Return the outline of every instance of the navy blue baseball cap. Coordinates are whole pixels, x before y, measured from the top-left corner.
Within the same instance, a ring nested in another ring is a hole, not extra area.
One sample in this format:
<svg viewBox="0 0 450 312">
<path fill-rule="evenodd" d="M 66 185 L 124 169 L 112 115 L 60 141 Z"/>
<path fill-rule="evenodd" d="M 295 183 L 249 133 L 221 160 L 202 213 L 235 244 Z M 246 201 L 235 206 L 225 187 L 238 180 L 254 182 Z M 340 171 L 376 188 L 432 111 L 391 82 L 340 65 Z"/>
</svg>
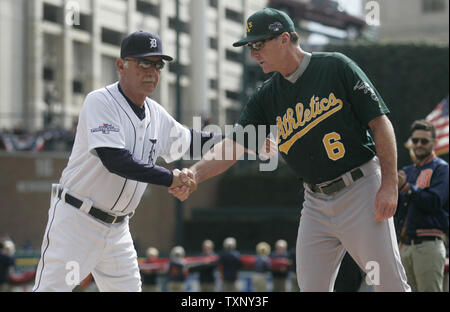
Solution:
<svg viewBox="0 0 450 312">
<path fill-rule="evenodd" d="M 121 45 L 121 52 L 120 56 L 123 60 L 126 57 L 134 57 L 136 58 L 152 56 L 159 56 L 163 59 L 167 61 L 171 61 L 174 59 L 167 55 L 163 54 L 162 49 L 162 43 L 160 37 L 156 34 L 150 33 L 141 30 L 130 34 L 123 39 Z"/>
</svg>

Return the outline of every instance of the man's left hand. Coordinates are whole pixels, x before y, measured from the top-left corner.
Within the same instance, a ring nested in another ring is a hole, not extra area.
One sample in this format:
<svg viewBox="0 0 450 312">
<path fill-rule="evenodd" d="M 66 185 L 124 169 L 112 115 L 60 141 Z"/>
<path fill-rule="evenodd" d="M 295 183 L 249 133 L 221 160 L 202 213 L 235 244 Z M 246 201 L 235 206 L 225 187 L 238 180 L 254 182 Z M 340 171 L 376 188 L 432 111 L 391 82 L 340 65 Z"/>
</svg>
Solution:
<svg viewBox="0 0 450 312">
<path fill-rule="evenodd" d="M 375 220 L 379 222 L 383 221 L 389 218 L 394 216 L 397 208 L 398 192 L 395 187 L 385 187 L 381 186 L 376 196 L 375 203 Z"/>
</svg>

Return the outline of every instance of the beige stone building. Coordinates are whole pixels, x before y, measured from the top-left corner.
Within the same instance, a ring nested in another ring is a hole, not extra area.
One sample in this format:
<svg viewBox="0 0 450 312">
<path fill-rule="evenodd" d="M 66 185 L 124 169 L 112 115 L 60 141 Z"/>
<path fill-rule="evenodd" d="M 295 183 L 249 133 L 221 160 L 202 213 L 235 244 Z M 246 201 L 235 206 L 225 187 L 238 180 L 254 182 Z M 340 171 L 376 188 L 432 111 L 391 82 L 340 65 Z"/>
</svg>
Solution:
<svg viewBox="0 0 450 312">
<path fill-rule="evenodd" d="M 385 41 L 398 41 L 429 42 L 434 42 L 443 43 L 448 45 L 449 41 L 449 0 L 378 0 L 376 1 L 366 1 L 366 3 L 378 3 L 380 25 L 378 28 L 378 39 Z"/>
<path fill-rule="evenodd" d="M 127 34 L 140 29 L 157 33 L 161 36 L 166 54 L 176 56 L 176 0 L 0 0 L 0 107 L 0 129 L 9 129 L 20 125 L 32 132 L 50 125 L 59 125 L 69 129 L 76 120 L 86 94 L 90 91 L 116 81 L 118 77 L 115 68 L 115 59 L 119 56 L 121 39 Z M 244 22 L 250 13 L 265 6 L 265 0 L 179 0 L 181 20 L 179 70 L 173 63 L 164 69 L 158 91 L 152 96 L 174 116 L 176 108 L 176 71 L 181 72 L 182 102 L 182 123 L 192 127 L 192 116 L 208 117 L 216 124 L 223 125 L 234 120 L 240 109 L 243 67 L 242 62 L 242 49 L 233 48 L 231 44 L 245 34 Z"/>
</svg>

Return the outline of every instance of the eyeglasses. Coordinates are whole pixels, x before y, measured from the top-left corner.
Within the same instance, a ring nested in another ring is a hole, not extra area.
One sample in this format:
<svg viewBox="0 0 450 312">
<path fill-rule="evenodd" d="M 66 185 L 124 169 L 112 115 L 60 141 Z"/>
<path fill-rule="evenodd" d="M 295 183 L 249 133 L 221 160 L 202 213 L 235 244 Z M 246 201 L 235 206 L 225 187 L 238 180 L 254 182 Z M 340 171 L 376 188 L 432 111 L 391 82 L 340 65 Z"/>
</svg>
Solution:
<svg viewBox="0 0 450 312">
<path fill-rule="evenodd" d="M 431 140 L 424 138 L 411 138 L 412 143 L 416 145 L 420 141 L 422 145 L 427 145 Z"/>
<path fill-rule="evenodd" d="M 127 58 L 124 60 L 128 61 L 132 61 L 137 62 L 138 66 L 143 69 L 146 70 L 152 67 L 158 71 L 162 70 L 164 68 L 165 64 L 163 61 L 154 61 L 143 59 L 129 59 Z"/>
<path fill-rule="evenodd" d="M 272 36 L 255 42 L 249 43 L 248 44 L 249 49 L 253 51 L 259 51 L 264 47 L 266 42 L 274 39 L 278 37 L 279 36 Z"/>
</svg>

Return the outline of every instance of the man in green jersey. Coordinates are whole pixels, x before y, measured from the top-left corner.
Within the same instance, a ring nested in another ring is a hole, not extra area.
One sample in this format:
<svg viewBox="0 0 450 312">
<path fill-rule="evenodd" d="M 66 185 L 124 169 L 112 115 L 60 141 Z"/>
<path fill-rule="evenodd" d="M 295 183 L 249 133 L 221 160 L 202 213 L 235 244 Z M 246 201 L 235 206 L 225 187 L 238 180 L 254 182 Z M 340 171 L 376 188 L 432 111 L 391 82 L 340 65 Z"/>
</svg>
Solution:
<svg viewBox="0 0 450 312">
<path fill-rule="evenodd" d="M 278 128 L 277 140 L 278 148 L 285 160 L 304 182 L 305 194 L 296 247 L 297 275 L 301 291 L 332 291 L 339 267 L 346 250 L 367 275 L 366 282 L 371 283 L 376 291 L 410 291 L 400 257 L 392 218 L 395 213 L 397 204 L 397 161 L 395 136 L 392 125 L 386 115 L 389 111 L 381 97 L 363 71 L 350 58 L 338 53 L 309 53 L 301 50 L 293 22 L 285 13 L 274 9 L 264 8 L 247 19 L 247 37 L 235 43 L 235 47 L 246 45 L 250 48 L 252 58 L 256 60 L 265 73 L 275 72 L 251 97 L 242 111 L 238 123 L 241 127 L 276 124 Z M 237 147 L 235 136 L 230 136 L 214 147 L 212 152 L 191 168 L 198 183 L 223 172 L 233 165 L 242 154 L 238 153 L 234 159 L 216 160 L 227 146 Z M 185 187 L 169 191 L 181 200 L 186 199 L 191 191 Z"/>
</svg>

